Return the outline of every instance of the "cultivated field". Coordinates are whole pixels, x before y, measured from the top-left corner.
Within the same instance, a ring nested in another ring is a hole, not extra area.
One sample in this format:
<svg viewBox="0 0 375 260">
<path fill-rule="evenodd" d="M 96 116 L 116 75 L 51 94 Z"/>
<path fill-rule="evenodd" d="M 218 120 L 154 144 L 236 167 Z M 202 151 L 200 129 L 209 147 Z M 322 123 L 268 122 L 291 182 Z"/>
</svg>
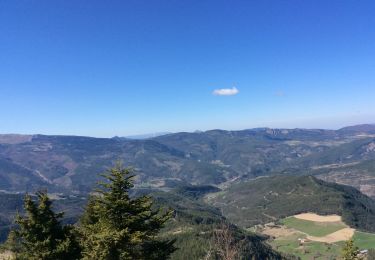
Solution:
<svg viewBox="0 0 375 260">
<path fill-rule="evenodd" d="M 319 237 L 323 237 L 333 233 L 342 229 L 347 228 L 347 225 L 340 221 L 334 222 L 318 222 L 300 219 L 293 217 L 289 217 L 285 219 L 280 222 L 289 228 L 291 228 L 297 230 L 310 236 Z M 342 240 L 346 240 L 348 239 L 344 239 Z"/>
<path fill-rule="evenodd" d="M 335 215 L 328 215 L 324 216 L 313 213 L 302 213 L 300 214 L 294 215 L 294 218 L 311 221 L 318 222 L 326 222 L 324 223 L 331 222 L 340 222 L 342 221 L 341 216 Z"/>
<path fill-rule="evenodd" d="M 282 252 L 296 255 L 304 259 L 336 259 L 341 253 L 346 240 L 353 238 L 356 245 L 361 249 L 366 249 L 375 248 L 375 234 L 366 233 L 357 231 L 349 227 L 341 221 L 341 217 L 336 215 L 322 216 L 311 213 L 305 213 L 282 219 L 278 225 L 264 225 L 259 231 L 271 237 L 269 243 L 276 249 Z"/>
</svg>

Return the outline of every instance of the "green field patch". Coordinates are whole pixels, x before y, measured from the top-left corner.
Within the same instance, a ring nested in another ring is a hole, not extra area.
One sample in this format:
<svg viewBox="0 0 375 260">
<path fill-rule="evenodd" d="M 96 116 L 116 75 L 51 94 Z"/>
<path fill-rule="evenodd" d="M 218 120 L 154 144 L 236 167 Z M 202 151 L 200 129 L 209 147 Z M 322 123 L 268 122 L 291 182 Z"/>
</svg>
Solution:
<svg viewBox="0 0 375 260">
<path fill-rule="evenodd" d="M 375 249 L 375 234 L 368 233 L 356 231 L 353 237 L 353 239 L 355 243 L 355 245 L 361 249 Z"/>
<path fill-rule="evenodd" d="M 292 235 L 278 238 L 270 242 L 271 246 L 275 249 L 281 252 L 295 255 L 299 257 L 303 260 L 318 259 L 335 259 L 341 254 L 342 248 L 342 244 L 338 243 L 333 244 L 329 244 L 317 242 L 313 242 L 313 241 L 305 243 L 301 245 L 297 238 L 303 238 L 306 236 L 302 234 L 294 234 Z"/>
<path fill-rule="evenodd" d="M 292 228 L 312 236 L 321 237 L 325 236 L 332 233 L 344 228 L 347 227 L 344 223 L 340 222 L 317 222 L 299 219 L 298 219 L 294 217 L 289 217 L 282 220 L 281 221 L 283 224 L 289 228 Z"/>
<path fill-rule="evenodd" d="M 280 221 L 287 227 L 303 233 L 297 232 L 293 234 L 279 237 L 268 241 L 273 248 L 281 252 L 298 256 L 303 260 L 318 259 L 337 259 L 342 253 L 345 241 L 341 241 L 333 243 L 325 243 L 313 241 L 305 241 L 304 243 L 300 243 L 299 239 L 304 238 L 308 235 L 312 236 L 321 237 L 337 231 L 343 228 L 348 227 L 342 222 L 318 222 L 303 220 L 293 217 L 289 217 Z M 353 239 L 355 244 L 360 250 L 367 249 L 375 249 L 375 234 L 356 231 L 354 234 Z"/>
<path fill-rule="evenodd" d="M 286 236 L 272 241 L 269 243 L 273 246 L 272 247 L 281 252 L 287 253 L 290 254 L 296 254 L 300 253 L 298 249 L 299 245 L 298 237 L 299 238 L 303 238 L 306 236 L 302 234 L 292 234 L 294 235 Z"/>
</svg>

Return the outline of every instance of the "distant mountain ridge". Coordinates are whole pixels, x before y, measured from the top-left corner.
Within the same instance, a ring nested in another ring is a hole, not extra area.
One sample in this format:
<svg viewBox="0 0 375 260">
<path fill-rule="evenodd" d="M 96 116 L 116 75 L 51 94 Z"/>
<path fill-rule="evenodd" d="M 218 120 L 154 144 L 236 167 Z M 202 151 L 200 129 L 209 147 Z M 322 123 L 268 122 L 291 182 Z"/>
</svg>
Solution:
<svg viewBox="0 0 375 260">
<path fill-rule="evenodd" d="M 16 144 L 26 142 L 30 142 L 33 137 L 33 135 L 29 135 L 13 134 L 0 134 L 0 144 Z"/>
<path fill-rule="evenodd" d="M 202 132 L 181 132 L 140 140 L 134 140 L 123 138 L 98 138 L 75 136 L 15 135 L 0 135 L 0 190 L 15 191 L 32 191 L 41 187 L 45 187 L 54 192 L 83 193 L 89 192 L 91 188 L 99 179 L 98 174 L 120 161 L 136 170 L 137 176 L 136 186 L 154 189 L 168 189 L 177 185 L 226 185 L 234 182 L 277 173 L 312 174 L 341 183 L 349 182 L 348 176 L 358 175 L 362 179 L 368 179 L 367 187 L 362 183 L 353 183 L 354 186 L 369 194 L 375 189 L 375 173 L 372 162 L 375 162 L 375 138 L 370 127 L 352 126 L 348 130 L 300 129 L 283 129 L 261 128 L 236 131 L 214 130 Z M 354 128 L 362 130 L 360 132 L 349 130 Z"/>
<path fill-rule="evenodd" d="M 143 134 L 135 135 L 131 135 L 122 137 L 122 138 L 133 139 L 137 139 L 139 140 L 153 138 L 160 136 L 166 135 L 169 134 L 173 134 L 170 132 L 157 132 L 155 133 Z"/>
<path fill-rule="evenodd" d="M 371 133 L 375 133 L 375 124 L 360 124 L 362 125 L 358 125 L 350 126 L 339 129 L 339 131 L 345 131 L 360 132 Z"/>
</svg>

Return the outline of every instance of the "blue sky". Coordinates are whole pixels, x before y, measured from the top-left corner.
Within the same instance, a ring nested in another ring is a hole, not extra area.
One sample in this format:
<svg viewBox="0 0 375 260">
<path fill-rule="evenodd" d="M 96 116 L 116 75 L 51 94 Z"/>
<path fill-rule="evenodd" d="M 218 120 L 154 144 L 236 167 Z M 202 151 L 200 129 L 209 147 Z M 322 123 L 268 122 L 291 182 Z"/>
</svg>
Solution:
<svg viewBox="0 0 375 260">
<path fill-rule="evenodd" d="M 217 128 L 234 130 L 261 126 L 282 127 L 336 128 L 357 123 L 375 123 L 375 2 L 362 0 L 321 0 L 230 1 L 150 0 L 120 1 L 2 0 L 0 4 L 0 133 L 31 133 L 106 136 L 137 134 L 164 131 L 191 131 Z M 223 89 L 233 90 L 239 90 L 236 95 L 213 95 L 214 90 Z"/>
</svg>

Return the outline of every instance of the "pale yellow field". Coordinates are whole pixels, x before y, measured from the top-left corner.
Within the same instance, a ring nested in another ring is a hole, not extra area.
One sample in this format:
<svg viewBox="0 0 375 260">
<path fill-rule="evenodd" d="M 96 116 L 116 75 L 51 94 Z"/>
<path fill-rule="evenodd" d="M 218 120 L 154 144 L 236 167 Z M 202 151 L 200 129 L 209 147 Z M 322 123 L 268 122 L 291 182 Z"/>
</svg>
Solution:
<svg viewBox="0 0 375 260">
<path fill-rule="evenodd" d="M 311 221 L 318 222 L 338 222 L 342 221 L 341 216 L 335 215 L 325 215 L 327 216 L 320 215 L 313 213 L 301 213 L 303 214 L 294 215 L 294 217 L 299 219 Z"/>
<path fill-rule="evenodd" d="M 355 230 L 356 229 L 349 228 L 345 228 L 340 230 L 339 230 L 328 235 L 323 237 L 321 237 L 307 236 L 308 239 L 313 241 L 327 243 L 333 243 L 341 241 L 345 241 L 348 240 L 353 237 Z"/>
<path fill-rule="evenodd" d="M 327 243 L 334 243 L 340 241 L 344 241 L 348 240 L 353 237 L 355 230 L 355 229 L 348 227 L 342 229 L 327 235 L 323 237 L 317 237 L 308 235 L 307 238 L 308 239 L 312 241 Z M 316 222 L 324 222 L 329 223 L 338 222 L 342 222 L 342 220 L 341 216 L 337 215 L 325 215 L 327 216 L 320 215 L 313 213 L 301 213 L 303 214 L 294 215 L 295 218 L 305 220 Z"/>
<path fill-rule="evenodd" d="M 275 227 L 273 226 L 265 225 L 262 231 L 262 233 L 273 237 L 277 239 L 278 238 L 287 237 L 294 234 L 300 234 L 305 236 L 308 240 L 313 241 L 325 243 L 333 243 L 341 241 L 346 241 L 353 237 L 354 233 L 355 233 L 355 229 L 349 227 L 342 222 L 341 216 L 335 215 L 328 215 L 326 216 L 313 213 L 304 213 L 302 214 L 294 215 L 293 217 L 303 220 L 308 221 L 319 223 L 330 223 L 334 224 L 341 223 L 343 226 L 343 228 L 324 236 L 317 237 L 304 232 L 293 228 L 289 228 L 285 226 L 279 226 Z"/>
</svg>

